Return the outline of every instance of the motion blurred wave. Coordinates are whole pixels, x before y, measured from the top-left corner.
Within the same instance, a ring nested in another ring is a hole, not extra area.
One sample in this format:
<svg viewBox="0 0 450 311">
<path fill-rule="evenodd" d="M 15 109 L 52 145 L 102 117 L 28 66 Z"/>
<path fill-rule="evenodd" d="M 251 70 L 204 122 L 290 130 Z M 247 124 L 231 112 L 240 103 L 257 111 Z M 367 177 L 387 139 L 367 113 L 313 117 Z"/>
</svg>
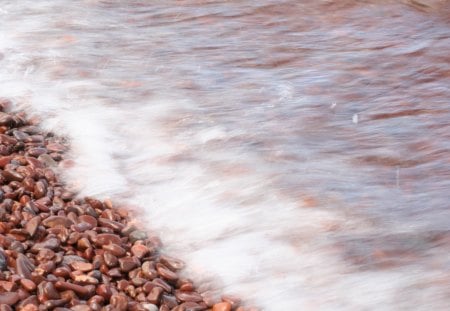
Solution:
<svg viewBox="0 0 450 311">
<path fill-rule="evenodd" d="M 450 173 L 450 34 L 448 1 L 97 1 L 40 1 L 0 2 L 0 95 L 14 99 L 17 109 L 25 109 L 43 120 L 46 127 L 68 136 L 72 143 L 73 167 L 64 169 L 67 182 L 86 195 L 108 196 L 136 210 L 140 220 L 164 240 L 166 251 L 184 258 L 188 264 L 187 274 L 211 290 L 238 294 L 250 304 L 256 304 L 268 310 L 407 310 L 446 310 L 450 302 L 450 212 L 449 205 Z"/>
</svg>

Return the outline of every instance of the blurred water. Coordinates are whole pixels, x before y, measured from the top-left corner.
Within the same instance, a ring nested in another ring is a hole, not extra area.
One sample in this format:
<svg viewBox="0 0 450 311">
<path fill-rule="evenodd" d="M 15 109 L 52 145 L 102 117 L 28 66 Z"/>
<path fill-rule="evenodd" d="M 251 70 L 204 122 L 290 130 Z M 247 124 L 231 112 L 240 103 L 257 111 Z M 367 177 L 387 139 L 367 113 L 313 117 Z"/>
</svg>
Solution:
<svg viewBox="0 0 450 311">
<path fill-rule="evenodd" d="M 99 1 L 4 1 L 0 1 L 0 96 L 13 98 L 17 106 L 41 117 L 46 127 L 71 137 L 75 166 L 64 170 L 68 182 L 88 195 L 107 196 L 136 209 L 142 223 L 162 237 L 167 251 L 180 257 L 188 263 L 186 274 L 220 292 L 235 293 L 266 310 L 447 310 L 450 305 L 450 105 L 450 3 L 446 1 L 323 1 Z"/>
</svg>

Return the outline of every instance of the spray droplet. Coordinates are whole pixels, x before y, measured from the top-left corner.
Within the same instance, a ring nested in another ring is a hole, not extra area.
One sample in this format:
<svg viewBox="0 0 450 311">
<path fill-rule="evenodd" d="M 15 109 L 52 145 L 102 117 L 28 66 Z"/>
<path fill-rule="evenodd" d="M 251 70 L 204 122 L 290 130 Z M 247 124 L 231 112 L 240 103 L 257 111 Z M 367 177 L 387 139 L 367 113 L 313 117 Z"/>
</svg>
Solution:
<svg viewBox="0 0 450 311">
<path fill-rule="evenodd" d="M 352 122 L 355 124 L 358 124 L 358 114 L 354 114 L 352 118 Z"/>
</svg>

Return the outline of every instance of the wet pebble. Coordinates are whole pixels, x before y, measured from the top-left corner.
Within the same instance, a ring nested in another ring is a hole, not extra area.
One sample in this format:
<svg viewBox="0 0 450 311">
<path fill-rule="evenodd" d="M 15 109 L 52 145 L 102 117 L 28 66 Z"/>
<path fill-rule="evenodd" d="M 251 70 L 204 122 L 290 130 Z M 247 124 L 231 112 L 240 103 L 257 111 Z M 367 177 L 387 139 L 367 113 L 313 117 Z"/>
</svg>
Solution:
<svg viewBox="0 0 450 311">
<path fill-rule="evenodd" d="M 231 304 L 228 302 L 221 302 L 214 305 L 212 310 L 215 311 L 231 311 Z"/>
</svg>

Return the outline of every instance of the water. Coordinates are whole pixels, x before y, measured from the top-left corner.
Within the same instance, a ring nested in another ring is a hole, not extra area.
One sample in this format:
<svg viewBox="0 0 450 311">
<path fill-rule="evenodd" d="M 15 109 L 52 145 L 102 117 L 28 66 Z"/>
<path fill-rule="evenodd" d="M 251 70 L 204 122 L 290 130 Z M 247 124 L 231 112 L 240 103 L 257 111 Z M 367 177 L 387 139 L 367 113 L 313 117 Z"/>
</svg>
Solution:
<svg viewBox="0 0 450 311">
<path fill-rule="evenodd" d="M 71 139 L 73 166 L 62 170 L 68 183 L 86 195 L 109 197 L 135 210 L 141 223 L 164 240 L 165 251 L 183 258 L 188 263 L 187 275 L 219 292 L 239 294 L 247 302 L 271 310 L 446 310 L 450 305 L 450 160 L 450 3 L 446 1 L 197 1 L 4 1 L 0 1 L 0 96 L 12 98 L 18 108 L 40 117 L 45 127 L 66 135 Z"/>
</svg>

